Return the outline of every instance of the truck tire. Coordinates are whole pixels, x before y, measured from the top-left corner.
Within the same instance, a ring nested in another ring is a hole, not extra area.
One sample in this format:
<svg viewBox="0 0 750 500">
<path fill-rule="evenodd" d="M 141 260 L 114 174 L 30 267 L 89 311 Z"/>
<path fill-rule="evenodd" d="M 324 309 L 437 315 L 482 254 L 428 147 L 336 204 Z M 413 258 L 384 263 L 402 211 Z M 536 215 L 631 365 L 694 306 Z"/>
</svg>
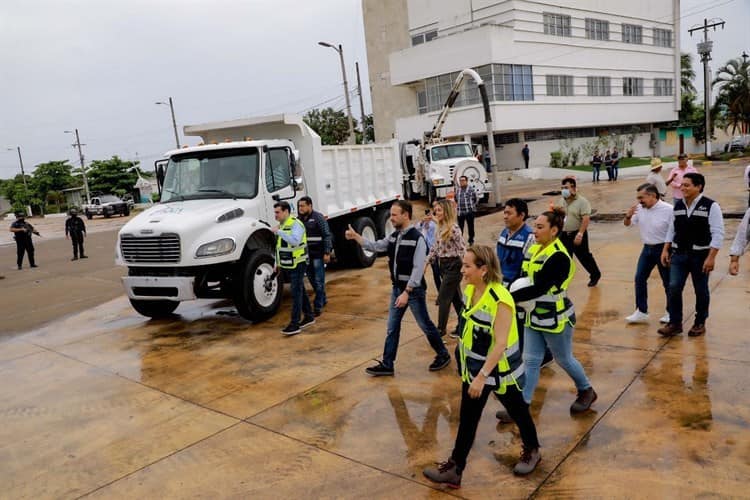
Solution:
<svg viewBox="0 0 750 500">
<path fill-rule="evenodd" d="M 233 300 L 239 314 L 244 318 L 254 322 L 260 322 L 274 315 L 279 308 L 281 301 L 283 288 L 280 273 L 274 273 L 274 259 L 268 252 L 257 250 L 248 256 L 240 265 L 239 280 L 234 284 L 233 295 Z"/>
<path fill-rule="evenodd" d="M 178 306 L 180 302 L 167 300 L 152 300 L 130 299 L 130 302 L 133 308 L 140 314 L 144 316 L 156 319 L 170 316 Z"/>
<path fill-rule="evenodd" d="M 85 210 L 85 215 L 89 221 L 90 220 L 94 217 L 93 216 L 90 212 L 86 211 Z"/>
<path fill-rule="evenodd" d="M 125 207 L 125 208 L 122 214 L 124 216 L 128 216 L 130 215 L 130 211 L 129 207 Z"/>
<path fill-rule="evenodd" d="M 108 211 L 106 207 L 103 210 L 103 214 L 105 218 L 110 218 L 112 214 L 112 212 Z"/>
<path fill-rule="evenodd" d="M 405 180 L 403 184 L 403 189 L 404 199 L 409 200 L 414 200 L 415 198 L 415 193 L 414 193 L 411 180 Z"/>
<path fill-rule="evenodd" d="M 349 254 L 351 258 L 352 263 L 357 266 L 363 268 L 372 266 L 378 255 L 374 252 L 370 252 L 365 250 L 355 242 L 351 242 L 354 246 L 353 251 Z M 376 241 L 378 232 L 374 223 L 369 217 L 363 216 L 354 220 L 352 226 L 355 231 L 371 241 Z"/>
<path fill-rule="evenodd" d="M 376 212 L 375 217 L 375 222 L 377 233 L 379 238 L 384 238 L 388 236 L 393 233 L 395 229 L 390 219 L 390 210 L 387 206 L 386 208 L 382 208 Z"/>
</svg>

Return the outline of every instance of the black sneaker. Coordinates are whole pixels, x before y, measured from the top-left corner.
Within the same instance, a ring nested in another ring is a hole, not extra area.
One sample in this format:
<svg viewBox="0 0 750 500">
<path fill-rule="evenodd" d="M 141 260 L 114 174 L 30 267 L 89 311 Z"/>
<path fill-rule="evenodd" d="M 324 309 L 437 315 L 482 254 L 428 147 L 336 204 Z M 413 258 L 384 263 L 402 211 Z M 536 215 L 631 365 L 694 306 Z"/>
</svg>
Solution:
<svg viewBox="0 0 750 500">
<path fill-rule="evenodd" d="M 85 255 L 83 255 L 79 258 L 83 259 L 87 259 L 89 257 Z"/>
<path fill-rule="evenodd" d="M 299 329 L 303 329 L 311 325 L 315 324 L 315 318 L 311 316 L 311 317 L 304 318 L 300 323 L 299 327 L 301 328 Z"/>
<path fill-rule="evenodd" d="M 375 377 L 380 376 L 394 376 L 394 369 L 386 367 L 381 361 L 377 361 L 377 365 L 372 366 L 365 369 L 366 373 L 370 375 Z"/>
<path fill-rule="evenodd" d="M 289 336 L 295 335 L 300 333 L 301 331 L 300 327 L 291 323 L 283 329 L 281 330 L 282 334 Z"/>
<path fill-rule="evenodd" d="M 73 261 L 79 260 L 78 259 L 78 257 L 74 257 L 70 260 Z"/>
<path fill-rule="evenodd" d="M 429 371 L 438 371 L 444 368 L 449 365 L 451 360 L 450 355 L 438 355 L 434 360 L 429 366 Z"/>
<path fill-rule="evenodd" d="M 314 317 L 319 317 L 322 313 L 323 312 L 319 309 L 315 309 L 317 310 L 314 310 Z"/>
<path fill-rule="evenodd" d="M 32 268 L 36 268 L 39 267 L 35 264 L 31 264 L 30 267 Z"/>
</svg>

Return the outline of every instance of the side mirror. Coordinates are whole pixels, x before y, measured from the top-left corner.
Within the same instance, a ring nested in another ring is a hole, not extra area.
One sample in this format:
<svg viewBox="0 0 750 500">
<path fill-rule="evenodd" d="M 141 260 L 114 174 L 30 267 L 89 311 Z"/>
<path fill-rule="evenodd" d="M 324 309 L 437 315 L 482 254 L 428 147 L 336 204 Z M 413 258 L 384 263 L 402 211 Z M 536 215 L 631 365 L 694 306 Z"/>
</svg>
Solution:
<svg viewBox="0 0 750 500">
<path fill-rule="evenodd" d="M 167 160 L 158 160 L 154 163 L 155 167 L 155 171 L 157 183 L 159 194 L 161 193 L 165 178 L 166 170 L 165 164 L 167 163 Z"/>
<path fill-rule="evenodd" d="M 272 197 L 272 199 L 276 202 L 280 201 L 281 199 L 279 195 L 277 194 L 273 194 Z"/>
</svg>

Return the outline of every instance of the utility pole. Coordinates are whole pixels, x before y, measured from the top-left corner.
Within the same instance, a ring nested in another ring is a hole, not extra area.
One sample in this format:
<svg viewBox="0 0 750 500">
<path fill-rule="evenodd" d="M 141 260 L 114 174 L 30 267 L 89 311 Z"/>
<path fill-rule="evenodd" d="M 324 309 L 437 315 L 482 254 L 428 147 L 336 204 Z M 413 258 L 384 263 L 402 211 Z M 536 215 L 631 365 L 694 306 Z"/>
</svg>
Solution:
<svg viewBox="0 0 750 500">
<path fill-rule="evenodd" d="M 18 153 L 20 168 L 21 173 L 24 187 L 24 191 L 26 200 L 26 205 L 27 215 L 31 215 L 29 194 L 27 183 L 25 176 L 25 174 L 20 146 L 16 146 L 17 153 Z M 14 149 L 9 147 L 7 150 L 11 151 Z"/>
<path fill-rule="evenodd" d="M 349 135 L 348 144 L 356 144 L 351 108 L 347 77 L 346 74 L 342 44 L 336 46 L 330 43 L 321 41 L 317 43 L 322 46 L 331 48 L 338 52 L 340 59 L 341 68 L 343 79 L 344 92 L 348 117 Z"/>
<path fill-rule="evenodd" d="M 78 129 L 76 128 L 74 132 L 76 138 L 76 142 L 72 147 L 77 147 L 79 154 L 80 163 L 81 167 L 82 177 L 84 184 L 84 189 L 86 201 L 86 205 L 90 203 L 90 196 L 89 189 L 86 172 L 84 161 L 84 156 L 82 152 L 82 145 L 80 141 Z M 65 131 L 65 133 L 71 133 L 71 131 Z"/>
<path fill-rule="evenodd" d="M 175 115 L 172 96 L 168 98 L 168 103 L 161 101 L 155 102 L 155 104 L 160 105 L 166 105 L 168 104 L 170 108 L 173 127 L 176 145 L 177 150 L 181 147 L 179 137 L 178 131 L 176 123 Z"/>
<path fill-rule="evenodd" d="M 697 44 L 697 50 L 701 57 L 704 67 L 704 99 L 705 121 L 705 154 L 707 158 L 711 155 L 711 139 L 710 116 L 711 88 L 711 76 L 709 62 L 711 59 L 711 54 L 713 42 L 708 39 L 708 31 L 711 27 L 715 32 L 717 26 L 723 29 L 725 22 L 720 19 L 712 19 L 710 24 L 705 18 L 702 26 L 698 25 L 688 30 L 691 36 L 697 31 L 703 30 L 705 39 Z"/>
<path fill-rule="evenodd" d="M 355 64 L 357 79 L 358 92 L 359 96 L 359 100 L 361 115 L 361 124 L 363 137 L 362 138 L 362 143 L 365 144 L 367 143 L 367 128 L 366 117 L 364 109 L 363 101 L 362 88 L 361 84 L 359 66 L 357 61 Z"/>
</svg>

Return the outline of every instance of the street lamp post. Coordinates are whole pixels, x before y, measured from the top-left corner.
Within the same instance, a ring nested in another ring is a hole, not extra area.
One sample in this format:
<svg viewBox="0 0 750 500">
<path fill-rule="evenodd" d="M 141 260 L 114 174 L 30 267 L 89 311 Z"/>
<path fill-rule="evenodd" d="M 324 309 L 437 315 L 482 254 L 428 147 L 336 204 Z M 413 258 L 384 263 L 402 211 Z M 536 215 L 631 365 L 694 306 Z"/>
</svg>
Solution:
<svg viewBox="0 0 750 500">
<path fill-rule="evenodd" d="M 86 201 L 86 205 L 90 203 L 90 198 L 89 187 L 86 172 L 84 161 L 84 156 L 82 151 L 78 129 L 76 128 L 74 131 L 66 130 L 63 132 L 66 133 L 75 134 L 76 139 L 76 143 L 73 144 L 73 147 L 77 147 L 79 155 L 83 182 L 84 182 L 84 188 Z"/>
<path fill-rule="evenodd" d="M 350 101 L 348 86 L 344 61 L 342 44 L 336 46 L 330 43 L 320 41 L 318 44 L 322 46 L 331 48 L 338 52 L 339 55 L 343 79 L 344 90 L 347 112 L 348 117 L 349 135 L 348 144 L 355 144 L 356 140 L 355 136 Z"/>
<path fill-rule="evenodd" d="M 168 102 L 158 101 L 154 104 L 161 105 L 168 105 L 170 108 L 173 127 L 177 150 L 181 147 L 177 128 L 174 109 L 172 97 L 169 97 Z"/>
</svg>

